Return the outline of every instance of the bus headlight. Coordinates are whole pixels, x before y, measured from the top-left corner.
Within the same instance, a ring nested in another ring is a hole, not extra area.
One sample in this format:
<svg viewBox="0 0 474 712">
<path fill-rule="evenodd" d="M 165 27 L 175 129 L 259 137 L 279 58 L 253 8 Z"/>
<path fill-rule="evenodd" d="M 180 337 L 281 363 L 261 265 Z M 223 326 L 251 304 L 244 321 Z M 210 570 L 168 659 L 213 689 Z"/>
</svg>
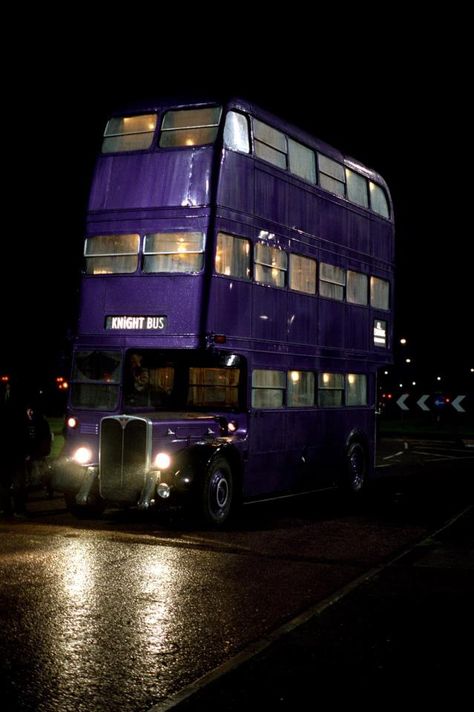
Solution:
<svg viewBox="0 0 474 712">
<path fill-rule="evenodd" d="M 171 491 L 170 487 L 168 484 L 164 483 L 159 483 L 157 487 L 157 492 L 158 496 L 164 499 L 165 499 L 169 498 Z"/>
<path fill-rule="evenodd" d="M 72 459 L 77 463 L 81 465 L 86 465 L 92 461 L 92 452 L 89 448 L 85 447 L 80 447 L 72 454 Z"/>
<path fill-rule="evenodd" d="M 167 453 L 161 452 L 156 455 L 154 462 L 154 465 L 160 470 L 165 470 L 171 465 L 171 458 Z"/>
</svg>

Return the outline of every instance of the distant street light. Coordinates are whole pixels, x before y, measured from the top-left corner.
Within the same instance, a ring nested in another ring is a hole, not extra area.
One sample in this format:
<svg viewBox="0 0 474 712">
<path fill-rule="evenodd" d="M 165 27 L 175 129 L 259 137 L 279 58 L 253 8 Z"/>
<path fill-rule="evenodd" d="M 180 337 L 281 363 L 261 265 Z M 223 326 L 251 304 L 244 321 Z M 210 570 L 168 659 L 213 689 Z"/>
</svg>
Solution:
<svg viewBox="0 0 474 712">
<path fill-rule="evenodd" d="M 400 340 L 400 344 L 405 345 L 407 342 L 406 338 L 401 338 Z"/>
<path fill-rule="evenodd" d="M 407 364 L 411 363 L 411 359 L 410 358 L 406 358 L 405 361 Z"/>
<path fill-rule="evenodd" d="M 439 381 L 441 381 L 441 376 L 437 376 L 436 380 Z"/>
</svg>

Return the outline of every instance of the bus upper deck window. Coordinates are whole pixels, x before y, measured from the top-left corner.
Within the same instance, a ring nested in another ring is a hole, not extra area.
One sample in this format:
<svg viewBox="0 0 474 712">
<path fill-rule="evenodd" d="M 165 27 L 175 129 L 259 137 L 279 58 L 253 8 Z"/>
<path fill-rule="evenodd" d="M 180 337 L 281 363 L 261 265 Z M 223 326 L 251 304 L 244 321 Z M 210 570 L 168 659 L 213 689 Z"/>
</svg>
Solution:
<svg viewBox="0 0 474 712">
<path fill-rule="evenodd" d="M 367 181 L 365 177 L 347 168 L 345 170 L 347 189 L 347 196 L 350 201 L 356 204 L 364 207 L 368 207 Z"/>
<path fill-rule="evenodd" d="M 345 195 L 345 174 L 344 167 L 338 162 L 318 152 L 318 155 L 319 182 L 321 187 L 330 192 L 343 196 Z"/>
<path fill-rule="evenodd" d="M 138 256 L 140 240 L 139 234 L 134 233 L 132 234 L 117 234 L 88 237 L 85 242 L 84 255 L 86 258 L 86 273 L 91 275 L 108 274 L 122 274 L 135 272 L 138 266 Z"/>
<path fill-rule="evenodd" d="M 379 186 L 371 181 L 369 181 L 370 195 L 370 205 L 373 211 L 384 217 L 389 218 L 390 214 L 387 198 L 383 189 Z"/>
<path fill-rule="evenodd" d="M 160 147 L 170 148 L 179 147 L 190 147 L 213 143 L 216 139 L 221 113 L 221 107 L 210 107 L 206 108 L 183 110 L 174 110 L 166 112 L 164 116 L 159 143 Z"/>
<path fill-rule="evenodd" d="M 190 232 L 183 231 L 170 233 L 153 233 L 145 235 L 143 271 L 147 273 L 175 272 L 182 273 L 193 273 L 198 272 L 202 269 L 204 262 L 204 234 L 200 232 Z"/>
<path fill-rule="evenodd" d="M 157 122 L 157 114 L 147 114 L 145 115 L 112 118 L 108 122 L 104 134 L 104 138 L 102 146 L 102 153 L 123 152 L 138 150 L 143 150 L 149 148 L 152 142 Z"/>
<path fill-rule="evenodd" d="M 227 114 L 224 129 L 224 142 L 226 147 L 232 150 L 244 153 L 249 153 L 250 151 L 249 133 L 247 119 L 244 115 L 230 110 Z"/>
</svg>

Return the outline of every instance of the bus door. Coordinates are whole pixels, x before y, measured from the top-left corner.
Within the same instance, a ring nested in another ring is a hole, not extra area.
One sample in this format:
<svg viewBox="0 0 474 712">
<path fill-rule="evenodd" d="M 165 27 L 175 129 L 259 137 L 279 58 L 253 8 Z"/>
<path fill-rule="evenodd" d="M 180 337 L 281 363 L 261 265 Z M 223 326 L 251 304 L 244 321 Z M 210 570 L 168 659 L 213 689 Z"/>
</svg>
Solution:
<svg viewBox="0 0 474 712">
<path fill-rule="evenodd" d="M 277 493 L 286 489 L 290 486 L 288 479 L 286 432 L 286 415 L 285 410 L 279 410 L 254 408 L 250 414 L 249 423 L 249 455 L 244 496 L 257 496 L 269 493 Z"/>
<path fill-rule="evenodd" d="M 252 386 L 251 409 L 249 421 L 249 455 L 245 491 L 246 496 L 255 496 L 283 490 L 288 486 L 285 481 L 287 468 L 286 455 L 287 448 L 286 437 L 286 410 L 285 405 L 286 375 L 284 371 L 261 369 L 253 369 L 252 374 Z"/>
</svg>

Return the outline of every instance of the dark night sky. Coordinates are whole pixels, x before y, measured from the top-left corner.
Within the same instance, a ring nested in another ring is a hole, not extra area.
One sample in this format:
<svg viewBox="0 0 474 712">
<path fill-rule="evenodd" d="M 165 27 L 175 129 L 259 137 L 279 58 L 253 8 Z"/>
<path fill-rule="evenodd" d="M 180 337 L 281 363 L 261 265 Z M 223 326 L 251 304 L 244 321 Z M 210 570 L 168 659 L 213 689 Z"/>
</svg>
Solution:
<svg viewBox="0 0 474 712">
<path fill-rule="evenodd" d="M 79 39 L 51 40 L 52 32 L 32 46 L 30 68 L 11 82 L 9 133 L 11 166 L 8 199 L 3 208 L 13 224 L 5 236 L 2 254 L 0 371 L 20 370 L 41 375 L 65 370 L 60 357 L 66 346 L 68 329 L 73 328 L 79 276 L 87 195 L 96 154 L 109 110 L 149 97 L 228 94 L 247 98 L 301 127 L 383 174 L 391 190 L 395 208 L 397 243 L 396 331 L 410 340 L 415 357 L 431 368 L 447 370 L 474 365 L 467 341 L 472 330 L 472 302 L 471 265 L 464 252 L 471 235 L 463 215 L 462 183 L 457 168 L 464 145 L 462 119 L 466 112 L 463 96 L 451 81 L 456 58 L 446 59 L 436 37 L 420 41 L 415 30 L 390 41 L 376 32 L 367 37 L 342 34 L 321 40 L 321 27 L 311 38 L 302 19 L 289 40 L 270 32 L 266 40 L 256 30 L 242 40 L 240 27 L 196 39 L 196 33 L 171 33 L 165 47 L 142 36 L 143 30 L 110 33 L 78 29 Z M 7 273 L 13 284 L 6 284 Z"/>
</svg>

